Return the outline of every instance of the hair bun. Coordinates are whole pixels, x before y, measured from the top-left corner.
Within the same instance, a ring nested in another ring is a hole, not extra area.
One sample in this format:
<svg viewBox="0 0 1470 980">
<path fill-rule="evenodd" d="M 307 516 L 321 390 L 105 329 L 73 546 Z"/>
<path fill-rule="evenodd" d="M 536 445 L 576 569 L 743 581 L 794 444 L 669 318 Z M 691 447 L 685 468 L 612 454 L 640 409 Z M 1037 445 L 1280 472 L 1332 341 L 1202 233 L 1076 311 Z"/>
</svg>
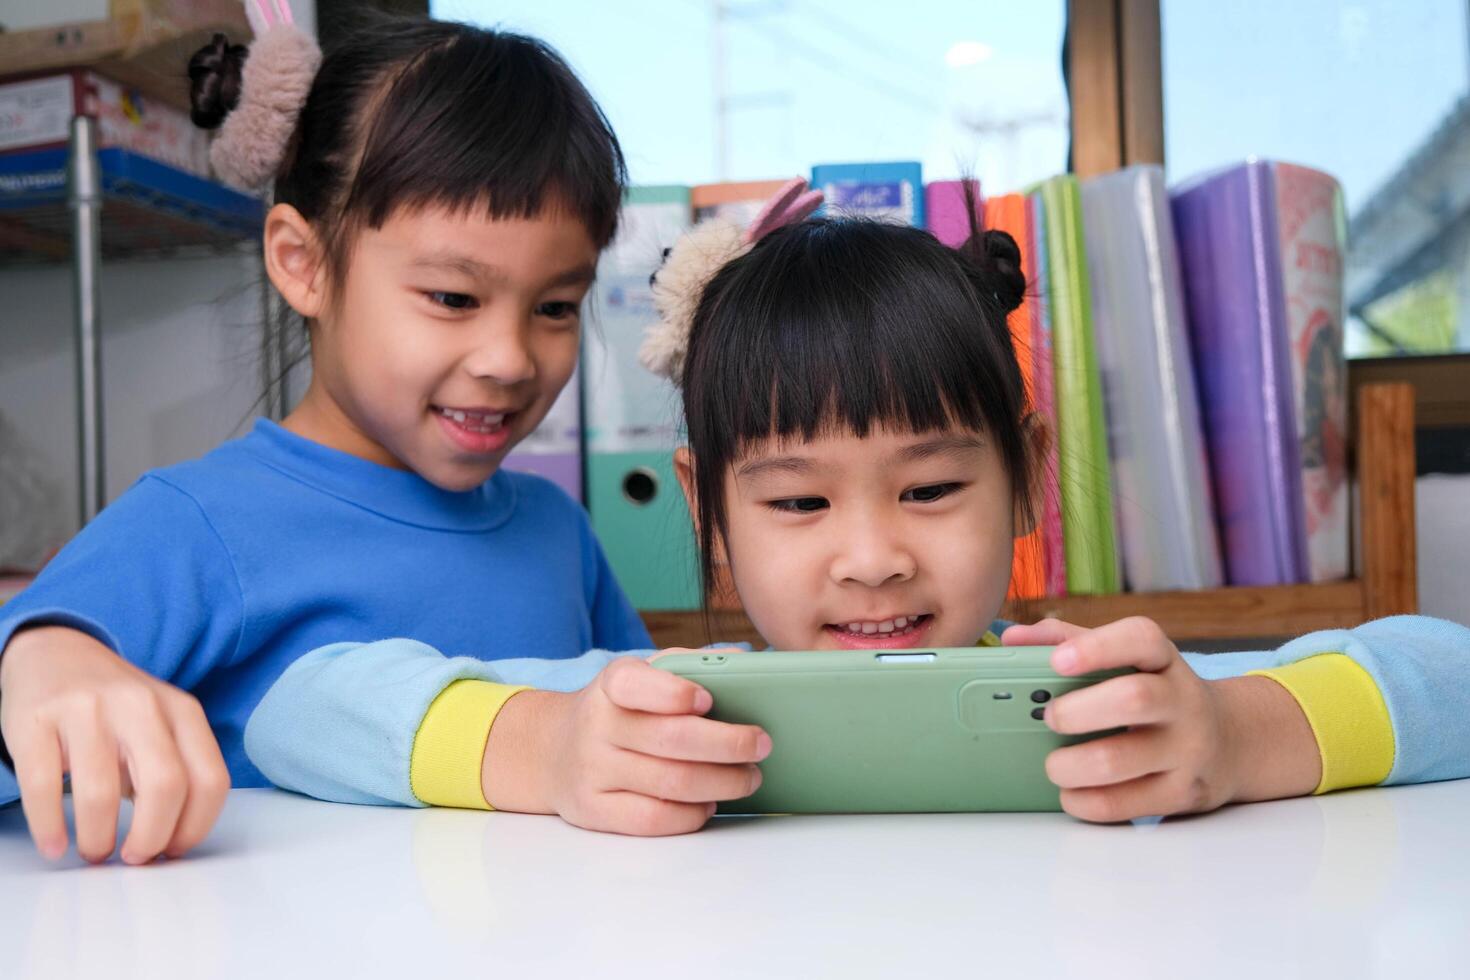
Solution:
<svg viewBox="0 0 1470 980">
<path fill-rule="evenodd" d="M 248 50 L 244 45 L 230 44 L 224 33 L 215 33 L 210 43 L 198 50 L 191 58 L 188 67 L 190 82 L 191 119 L 196 126 L 206 129 L 216 129 L 235 107 L 240 99 L 242 73 Z"/>
<path fill-rule="evenodd" d="M 1024 299 L 1026 284 L 1019 247 L 1012 236 L 1005 231 L 989 230 L 981 234 L 980 248 L 974 250 L 979 256 L 984 270 L 991 281 L 997 297 L 1007 312 L 1017 309 Z"/>
</svg>

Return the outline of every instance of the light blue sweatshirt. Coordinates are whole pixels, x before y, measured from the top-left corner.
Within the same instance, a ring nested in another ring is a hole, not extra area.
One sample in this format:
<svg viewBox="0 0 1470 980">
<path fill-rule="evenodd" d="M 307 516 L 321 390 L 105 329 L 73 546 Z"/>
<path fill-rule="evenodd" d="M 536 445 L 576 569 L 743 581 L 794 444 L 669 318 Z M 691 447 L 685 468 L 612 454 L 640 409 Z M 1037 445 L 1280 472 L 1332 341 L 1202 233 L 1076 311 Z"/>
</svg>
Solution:
<svg viewBox="0 0 1470 980">
<path fill-rule="evenodd" d="M 574 691 L 588 684 L 617 654 L 596 649 L 574 659 L 555 661 L 449 658 L 420 641 L 393 639 L 368 644 L 338 643 L 312 651 L 290 667 L 264 696 L 246 728 L 245 747 L 252 761 L 276 785 L 324 799 L 358 803 L 416 805 L 446 802 L 415 794 L 412 771 L 424 761 L 415 756 L 415 741 L 423 738 L 430 706 L 457 681 L 530 686 L 553 691 Z M 1184 654 L 1185 660 L 1203 679 L 1219 679 L 1261 671 L 1284 685 L 1295 696 L 1311 723 L 1323 756 L 1323 780 L 1317 791 L 1375 783 L 1412 783 L 1470 776 L 1470 628 L 1426 617 L 1404 616 L 1375 621 L 1354 629 L 1313 632 L 1275 650 L 1224 654 Z M 460 757 L 461 780 L 479 787 L 479 757 L 494 713 L 468 731 L 479 741 Z"/>
</svg>

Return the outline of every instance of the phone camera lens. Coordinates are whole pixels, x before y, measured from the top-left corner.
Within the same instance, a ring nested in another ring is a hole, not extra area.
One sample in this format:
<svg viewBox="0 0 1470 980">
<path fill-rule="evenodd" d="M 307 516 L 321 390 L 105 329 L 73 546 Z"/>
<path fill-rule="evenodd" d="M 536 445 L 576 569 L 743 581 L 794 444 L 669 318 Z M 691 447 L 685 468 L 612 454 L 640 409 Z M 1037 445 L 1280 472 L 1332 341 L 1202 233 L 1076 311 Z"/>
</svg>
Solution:
<svg viewBox="0 0 1470 980">
<path fill-rule="evenodd" d="M 1043 704 L 1051 699 L 1051 694 L 1048 690 L 1039 690 L 1032 691 L 1030 697 L 1034 703 Z"/>
</svg>

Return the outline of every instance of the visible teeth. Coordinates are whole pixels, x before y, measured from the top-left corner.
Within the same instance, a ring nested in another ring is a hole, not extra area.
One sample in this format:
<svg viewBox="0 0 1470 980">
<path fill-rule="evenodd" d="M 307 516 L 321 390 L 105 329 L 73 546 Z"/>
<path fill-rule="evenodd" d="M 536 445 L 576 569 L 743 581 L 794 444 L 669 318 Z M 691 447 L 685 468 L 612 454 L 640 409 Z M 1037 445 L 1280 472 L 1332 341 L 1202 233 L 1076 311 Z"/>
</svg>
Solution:
<svg viewBox="0 0 1470 980">
<path fill-rule="evenodd" d="M 849 633 L 866 635 L 903 633 L 917 627 L 926 614 L 915 614 L 896 617 L 890 620 L 880 621 L 853 621 L 845 624 L 845 628 Z"/>
<path fill-rule="evenodd" d="M 497 431 L 503 423 L 506 413 L 488 413 L 440 408 L 438 413 L 458 424 L 465 425 L 475 431 L 485 433 Z"/>
</svg>

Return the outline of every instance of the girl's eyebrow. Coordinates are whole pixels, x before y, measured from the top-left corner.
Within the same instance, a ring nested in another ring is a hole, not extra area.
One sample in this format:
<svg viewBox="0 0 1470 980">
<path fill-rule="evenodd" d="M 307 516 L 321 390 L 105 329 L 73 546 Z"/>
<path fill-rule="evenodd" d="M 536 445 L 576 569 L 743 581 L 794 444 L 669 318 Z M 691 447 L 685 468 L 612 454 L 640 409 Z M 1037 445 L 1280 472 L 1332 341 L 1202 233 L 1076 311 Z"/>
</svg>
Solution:
<svg viewBox="0 0 1470 980">
<path fill-rule="evenodd" d="M 960 455 L 981 450 L 985 444 L 978 436 L 951 434 L 907 445 L 893 454 L 898 461 L 907 462 L 917 462 L 943 455 Z"/>
<path fill-rule="evenodd" d="M 750 478 L 778 472 L 800 475 L 808 474 L 820 467 L 808 458 L 797 456 L 774 456 L 749 461 L 737 467 L 736 478 Z"/>
<path fill-rule="evenodd" d="M 439 269 L 457 272 L 476 279 L 503 279 L 504 275 L 502 271 L 463 254 L 450 251 L 435 251 L 415 256 L 409 265 L 414 268 L 422 268 Z"/>
<path fill-rule="evenodd" d="M 479 281 L 504 282 L 509 278 L 503 269 L 482 262 L 465 254 L 452 251 L 435 251 L 416 256 L 409 264 L 414 268 L 426 268 L 453 271 Z M 556 275 L 545 284 L 547 288 L 589 284 L 595 280 L 595 265 L 583 264 L 568 269 Z"/>
<path fill-rule="evenodd" d="M 982 450 L 984 443 L 978 436 L 951 434 L 921 441 L 903 447 L 890 454 L 890 458 L 897 462 L 918 462 L 938 456 L 961 455 Z M 826 467 L 804 456 L 784 455 L 751 460 L 740 465 L 736 471 L 737 478 L 751 478 L 777 472 L 798 475 L 806 475 Z"/>
</svg>

